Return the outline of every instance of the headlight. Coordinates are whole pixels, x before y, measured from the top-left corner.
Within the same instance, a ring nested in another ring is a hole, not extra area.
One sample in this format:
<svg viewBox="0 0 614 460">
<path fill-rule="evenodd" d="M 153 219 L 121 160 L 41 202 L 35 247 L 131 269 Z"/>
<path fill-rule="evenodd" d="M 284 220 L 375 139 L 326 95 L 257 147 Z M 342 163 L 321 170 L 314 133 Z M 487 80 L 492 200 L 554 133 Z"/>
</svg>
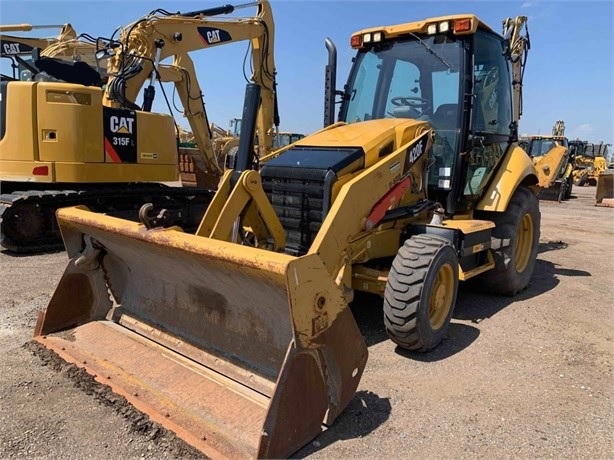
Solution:
<svg viewBox="0 0 614 460">
<path fill-rule="evenodd" d="M 441 33 L 445 33 L 449 31 L 450 27 L 449 28 L 449 23 L 448 21 L 444 21 L 444 22 L 439 23 L 439 32 Z"/>
</svg>

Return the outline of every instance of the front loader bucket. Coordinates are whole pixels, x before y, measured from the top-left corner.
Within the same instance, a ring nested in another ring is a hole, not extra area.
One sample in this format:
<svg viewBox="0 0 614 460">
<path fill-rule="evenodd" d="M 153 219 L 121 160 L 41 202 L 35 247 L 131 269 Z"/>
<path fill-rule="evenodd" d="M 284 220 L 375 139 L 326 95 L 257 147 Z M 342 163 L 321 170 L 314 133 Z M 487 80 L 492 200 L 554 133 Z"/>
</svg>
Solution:
<svg viewBox="0 0 614 460">
<path fill-rule="evenodd" d="M 596 196 L 596 205 L 599 206 L 610 207 L 614 207 L 614 170 L 603 170 L 599 175 L 597 179 Z"/>
<path fill-rule="evenodd" d="M 128 399 L 133 405 L 211 457 L 254 458 L 287 457 L 319 434 L 323 424 L 330 424 L 352 399 L 367 359 L 366 345 L 343 296 L 317 255 L 295 257 L 183 233 L 175 229 L 145 229 L 143 225 L 91 212 L 82 207 L 60 209 L 57 214 L 70 262 L 45 312 L 41 312 L 34 338 Z"/>
<path fill-rule="evenodd" d="M 552 183 L 549 187 L 541 189 L 538 195 L 540 200 L 557 201 L 563 201 L 565 191 L 564 187 L 567 187 L 567 184 L 560 180 Z"/>
</svg>

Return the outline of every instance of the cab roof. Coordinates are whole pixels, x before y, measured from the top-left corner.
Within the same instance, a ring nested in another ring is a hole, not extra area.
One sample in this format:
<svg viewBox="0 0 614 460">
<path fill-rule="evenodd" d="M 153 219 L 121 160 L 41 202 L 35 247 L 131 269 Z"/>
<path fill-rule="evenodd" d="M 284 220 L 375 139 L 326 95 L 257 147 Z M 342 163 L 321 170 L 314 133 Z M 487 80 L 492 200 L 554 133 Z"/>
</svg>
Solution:
<svg viewBox="0 0 614 460">
<path fill-rule="evenodd" d="M 387 26 L 374 27 L 358 31 L 351 35 L 360 35 L 371 32 L 383 31 L 387 39 L 412 33 L 422 34 L 427 32 L 427 27 L 432 24 L 436 24 L 447 21 L 453 23 L 458 20 L 470 20 L 471 24 L 470 29 L 463 32 L 463 34 L 474 34 L 478 28 L 489 32 L 496 32 L 485 23 L 479 19 L 476 15 L 470 14 L 458 14 L 456 15 L 450 15 L 428 18 L 420 21 L 410 22 L 395 25 Z"/>
</svg>

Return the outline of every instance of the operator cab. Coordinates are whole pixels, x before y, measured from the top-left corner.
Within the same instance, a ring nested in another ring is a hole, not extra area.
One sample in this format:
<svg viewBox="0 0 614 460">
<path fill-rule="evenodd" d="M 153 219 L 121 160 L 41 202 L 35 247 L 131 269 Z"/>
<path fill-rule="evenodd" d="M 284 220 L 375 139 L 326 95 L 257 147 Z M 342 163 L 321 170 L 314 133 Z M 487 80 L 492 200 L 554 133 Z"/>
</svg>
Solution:
<svg viewBox="0 0 614 460">
<path fill-rule="evenodd" d="M 562 146 L 569 149 L 569 145 L 567 139 L 563 137 L 543 137 L 535 136 L 531 138 L 531 140 L 528 149 L 528 153 L 531 158 L 540 157 L 547 154 L 551 150 L 557 146 Z"/>
<path fill-rule="evenodd" d="M 358 50 L 350 76 L 344 90 L 338 119 L 350 123 L 390 117 L 428 121 L 435 131 L 435 139 L 430 153 L 432 162 L 428 172 L 428 184 L 429 198 L 441 202 L 449 215 L 460 207 L 470 208 L 470 203 L 478 199 L 485 190 L 499 161 L 510 144 L 517 140 L 517 130 L 513 120 L 511 83 L 509 63 L 505 56 L 507 43 L 502 37 L 494 33 L 473 15 L 440 18 L 427 26 L 422 23 L 412 23 L 354 35 L 351 45 Z"/>
</svg>

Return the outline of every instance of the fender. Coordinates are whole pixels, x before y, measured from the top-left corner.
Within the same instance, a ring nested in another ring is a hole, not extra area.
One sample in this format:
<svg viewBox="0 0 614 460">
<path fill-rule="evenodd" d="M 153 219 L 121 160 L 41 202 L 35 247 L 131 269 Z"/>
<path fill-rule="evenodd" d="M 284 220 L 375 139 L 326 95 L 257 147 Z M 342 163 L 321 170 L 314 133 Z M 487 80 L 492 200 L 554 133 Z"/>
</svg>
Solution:
<svg viewBox="0 0 614 460">
<path fill-rule="evenodd" d="M 521 183 L 528 185 L 534 185 L 538 183 L 537 172 L 530 158 L 523 149 L 514 144 L 510 147 L 512 150 L 511 154 L 506 154 L 491 184 L 480 201 L 476 205 L 475 209 L 479 211 L 505 211 L 514 192 Z"/>
</svg>

